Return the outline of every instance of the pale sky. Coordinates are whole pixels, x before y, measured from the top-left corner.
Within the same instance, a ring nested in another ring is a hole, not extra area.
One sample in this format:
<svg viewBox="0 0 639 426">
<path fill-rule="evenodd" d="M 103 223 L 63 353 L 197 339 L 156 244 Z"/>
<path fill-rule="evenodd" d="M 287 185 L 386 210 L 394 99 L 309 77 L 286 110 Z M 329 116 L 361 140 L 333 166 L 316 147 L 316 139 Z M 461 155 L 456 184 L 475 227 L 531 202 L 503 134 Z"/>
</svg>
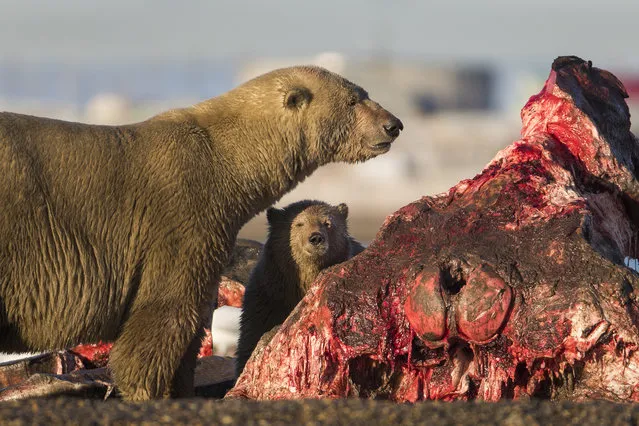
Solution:
<svg viewBox="0 0 639 426">
<path fill-rule="evenodd" d="M 177 58 L 239 59 L 250 57 L 311 55 L 323 51 L 337 51 L 350 55 L 368 56 L 382 52 L 390 56 L 417 60 L 524 61 L 547 64 L 558 55 L 575 54 L 607 67 L 614 65 L 639 69 L 639 1 L 633 0 L 524 0 L 455 0 L 433 1 L 383 0 L 223 0 L 115 0 L 101 1 L 79 0 L 0 0 L 0 59 L 79 61 L 107 61 L 132 58 Z"/>
</svg>

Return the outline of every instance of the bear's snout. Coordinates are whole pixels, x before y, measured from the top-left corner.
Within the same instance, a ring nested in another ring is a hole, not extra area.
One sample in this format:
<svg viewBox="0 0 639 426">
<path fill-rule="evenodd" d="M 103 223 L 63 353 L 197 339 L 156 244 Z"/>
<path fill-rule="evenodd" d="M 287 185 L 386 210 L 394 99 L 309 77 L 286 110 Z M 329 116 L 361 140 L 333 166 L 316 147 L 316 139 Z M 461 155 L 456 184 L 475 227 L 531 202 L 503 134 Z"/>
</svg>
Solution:
<svg viewBox="0 0 639 426">
<path fill-rule="evenodd" d="M 313 232 L 309 238 L 309 241 L 312 245 L 316 246 L 321 244 L 324 243 L 325 239 L 323 235 L 319 232 Z"/>
<path fill-rule="evenodd" d="M 386 134 L 393 138 L 398 137 L 400 133 L 404 128 L 403 123 L 397 118 L 392 115 L 387 123 L 383 124 L 383 129 L 385 130 Z"/>
</svg>

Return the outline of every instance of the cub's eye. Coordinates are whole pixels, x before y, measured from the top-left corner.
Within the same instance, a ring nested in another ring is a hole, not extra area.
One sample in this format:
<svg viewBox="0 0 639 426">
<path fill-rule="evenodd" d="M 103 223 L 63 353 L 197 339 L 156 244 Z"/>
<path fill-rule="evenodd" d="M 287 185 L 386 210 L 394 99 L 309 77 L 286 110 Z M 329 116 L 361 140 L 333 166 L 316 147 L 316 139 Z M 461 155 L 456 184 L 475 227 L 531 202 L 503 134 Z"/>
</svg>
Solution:
<svg viewBox="0 0 639 426">
<path fill-rule="evenodd" d="M 354 106 L 358 103 L 358 99 L 354 97 L 349 99 L 348 105 L 352 107 L 353 106 Z"/>
<path fill-rule="evenodd" d="M 304 223 L 302 222 L 299 222 L 295 223 L 296 228 L 297 227 L 301 227 L 304 226 Z"/>
<path fill-rule="evenodd" d="M 328 228 L 330 228 L 332 224 L 331 222 L 327 220 L 327 221 L 324 222 L 324 226 Z"/>
</svg>

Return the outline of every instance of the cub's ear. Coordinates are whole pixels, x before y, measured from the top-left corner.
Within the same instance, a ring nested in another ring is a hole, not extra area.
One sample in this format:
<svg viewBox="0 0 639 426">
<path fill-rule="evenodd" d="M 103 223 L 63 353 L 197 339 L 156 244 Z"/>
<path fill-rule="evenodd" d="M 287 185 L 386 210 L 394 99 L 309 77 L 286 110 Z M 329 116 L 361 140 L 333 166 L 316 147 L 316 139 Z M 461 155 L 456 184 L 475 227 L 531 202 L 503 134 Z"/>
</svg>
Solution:
<svg viewBox="0 0 639 426">
<path fill-rule="evenodd" d="M 285 215 L 285 214 L 284 210 L 279 209 L 271 207 L 272 208 L 267 209 L 266 216 L 267 214 L 267 219 L 269 223 L 274 223 L 284 219 Z"/>
<path fill-rule="evenodd" d="M 345 203 L 341 203 L 336 207 L 339 214 L 345 219 L 348 217 L 348 212 L 349 214 L 348 207 Z"/>
<path fill-rule="evenodd" d="M 302 87 L 293 87 L 286 93 L 284 101 L 284 106 L 289 109 L 298 110 L 307 107 L 310 103 L 312 99 L 312 94 L 308 88 Z"/>
</svg>

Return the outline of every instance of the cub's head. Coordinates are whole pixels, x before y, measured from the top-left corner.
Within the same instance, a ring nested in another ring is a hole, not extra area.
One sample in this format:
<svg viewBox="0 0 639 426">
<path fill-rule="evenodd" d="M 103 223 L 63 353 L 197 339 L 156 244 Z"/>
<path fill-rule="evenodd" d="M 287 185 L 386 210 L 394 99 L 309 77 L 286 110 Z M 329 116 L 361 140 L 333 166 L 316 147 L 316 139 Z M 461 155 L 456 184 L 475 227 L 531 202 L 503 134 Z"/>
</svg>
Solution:
<svg viewBox="0 0 639 426">
<path fill-rule="evenodd" d="M 305 200 L 290 205 L 282 209 L 272 208 L 267 209 L 267 215 L 270 231 L 269 239 L 278 239 L 280 244 L 288 244 L 293 260 L 300 265 L 311 265 L 322 268 L 344 261 L 348 258 L 349 250 L 349 236 L 347 226 L 348 208 L 346 204 L 341 204 L 334 206 L 319 201 Z"/>
<path fill-rule="evenodd" d="M 387 152 L 404 127 L 401 121 L 370 98 L 365 90 L 338 75 L 320 67 L 304 66 L 276 70 L 251 80 L 238 88 L 244 94 L 240 97 L 251 104 L 267 124 L 269 135 L 279 135 L 288 148 L 303 156 L 302 161 L 319 166 L 331 162 L 361 162 Z"/>
</svg>

